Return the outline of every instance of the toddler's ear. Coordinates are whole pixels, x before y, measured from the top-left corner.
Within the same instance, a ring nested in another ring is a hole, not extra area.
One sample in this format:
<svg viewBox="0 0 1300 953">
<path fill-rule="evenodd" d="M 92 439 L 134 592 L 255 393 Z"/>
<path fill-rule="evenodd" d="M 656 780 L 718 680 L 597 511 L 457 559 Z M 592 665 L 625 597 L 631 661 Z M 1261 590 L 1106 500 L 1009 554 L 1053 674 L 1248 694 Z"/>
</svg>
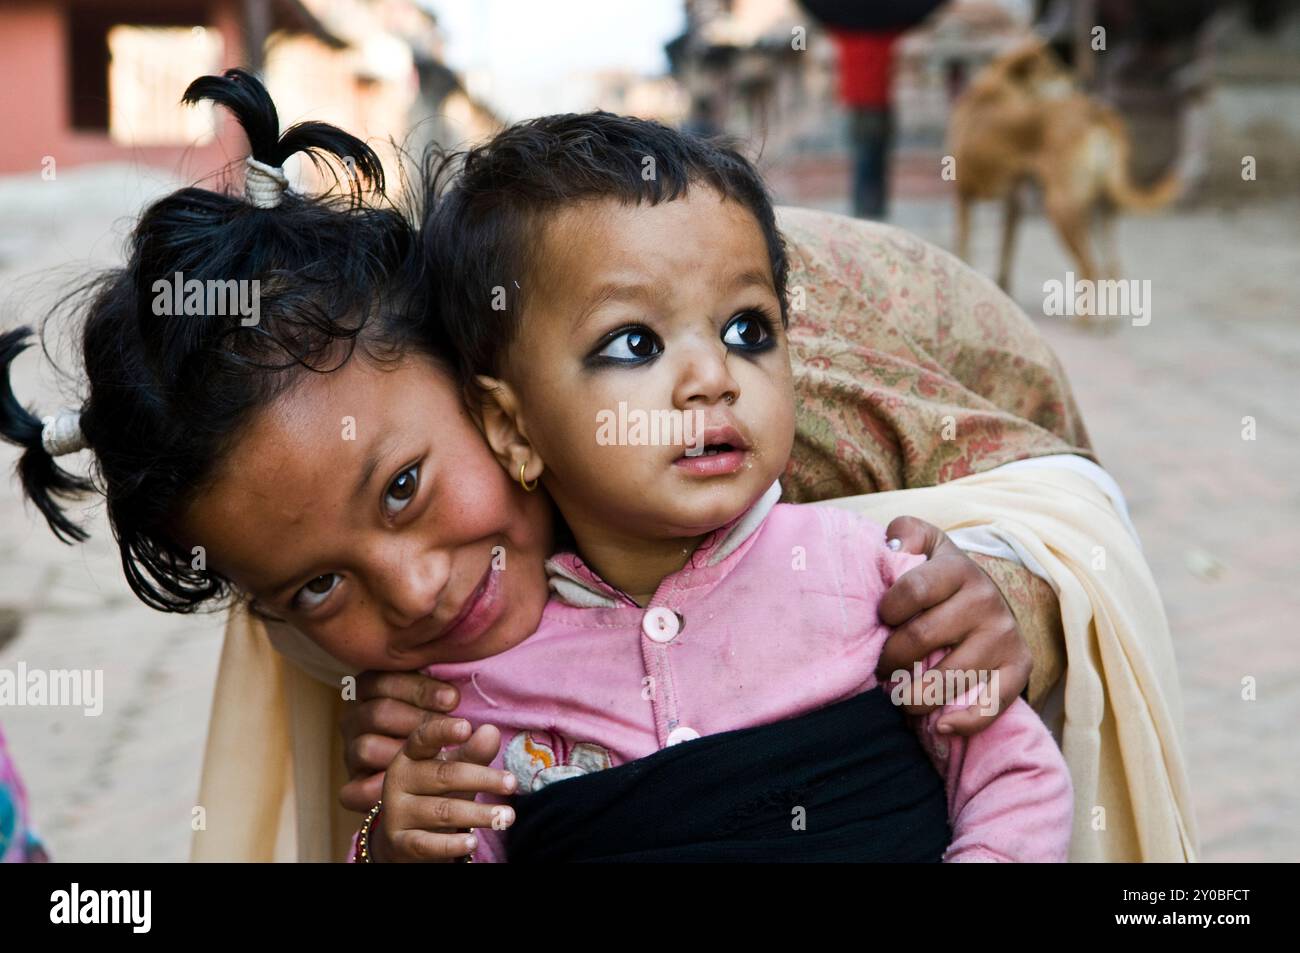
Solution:
<svg viewBox="0 0 1300 953">
<path fill-rule="evenodd" d="M 512 477 L 517 477 L 522 465 L 527 480 L 532 481 L 539 477 L 544 464 L 527 438 L 520 410 L 520 403 L 511 386 L 504 381 L 484 375 L 476 375 L 466 400 L 471 413 L 498 461 Z"/>
</svg>

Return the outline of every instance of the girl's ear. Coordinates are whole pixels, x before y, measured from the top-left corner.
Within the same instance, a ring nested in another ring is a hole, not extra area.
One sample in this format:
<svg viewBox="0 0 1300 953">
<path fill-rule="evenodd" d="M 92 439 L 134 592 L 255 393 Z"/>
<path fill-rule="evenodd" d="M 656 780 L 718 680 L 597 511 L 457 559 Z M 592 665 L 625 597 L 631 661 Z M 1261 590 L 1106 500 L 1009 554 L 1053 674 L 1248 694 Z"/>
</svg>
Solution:
<svg viewBox="0 0 1300 953">
<path fill-rule="evenodd" d="M 467 402 L 471 413 L 498 461 L 513 479 L 522 479 L 531 483 L 540 477 L 545 467 L 544 462 L 528 439 L 519 401 L 511 386 L 504 381 L 484 375 L 476 375 Z"/>
</svg>

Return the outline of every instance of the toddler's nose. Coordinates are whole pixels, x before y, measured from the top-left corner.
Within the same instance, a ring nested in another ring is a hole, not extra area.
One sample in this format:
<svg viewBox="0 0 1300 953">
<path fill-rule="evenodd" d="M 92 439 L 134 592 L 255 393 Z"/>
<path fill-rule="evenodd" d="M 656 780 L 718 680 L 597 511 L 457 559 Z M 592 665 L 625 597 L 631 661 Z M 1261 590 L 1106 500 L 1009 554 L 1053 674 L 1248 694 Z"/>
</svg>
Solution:
<svg viewBox="0 0 1300 953">
<path fill-rule="evenodd" d="M 740 385 L 731 374 L 726 360 L 727 352 L 725 347 L 698 347 L 687 357 L 674 394 L 674 403 L 681 408 L 702 404 L 709 405 L 721 402 L 734 403 L 740 394 Z"/>
</svg>

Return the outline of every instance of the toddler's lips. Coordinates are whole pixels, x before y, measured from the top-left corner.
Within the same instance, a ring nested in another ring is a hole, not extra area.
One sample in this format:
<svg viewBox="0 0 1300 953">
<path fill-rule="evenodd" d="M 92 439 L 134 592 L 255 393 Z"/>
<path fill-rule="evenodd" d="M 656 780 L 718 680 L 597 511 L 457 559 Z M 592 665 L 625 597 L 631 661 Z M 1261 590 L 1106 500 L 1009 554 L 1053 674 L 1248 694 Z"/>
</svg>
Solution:
<svg viewBox="0 0 1300 953">
<path fill-rule="evenodd" d="M 717 476 L 735 473 L 743 467 L 750 450 L 748 442 L 734 427 L 728 425 L 705 428 L 698 445 L 702 448 L 698 454 L 692 447 L 674 461 L 674 466 L 692 475 L 705 476 Z"/>
<path fill-rule="evenodd" d="M 674 460 L 674 466 L 689 474 L 699 476 L 719 476 L 732 474 L 743 468 L 749 451 L 727 444 L 706 445 L 703 453 L 696 455 L 684 455 Z"/>
</svg>

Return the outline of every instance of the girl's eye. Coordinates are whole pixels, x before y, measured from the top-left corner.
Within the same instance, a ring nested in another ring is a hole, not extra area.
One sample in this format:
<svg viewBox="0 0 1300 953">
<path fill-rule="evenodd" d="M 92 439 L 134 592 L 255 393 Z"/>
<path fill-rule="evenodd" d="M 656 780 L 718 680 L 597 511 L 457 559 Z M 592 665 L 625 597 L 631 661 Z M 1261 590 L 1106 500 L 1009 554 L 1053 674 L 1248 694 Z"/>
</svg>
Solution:
<svg viewBox="0 0 1300 953">
<path fill-rule="evenodd" d="M 643 327 L 626 329 L 609 340 L 595 356 L 616 363 L 638 363 L 653 357 L 662 351 L 662 346 L 657 336 L 651 331 Z"/>
<path fill-rule="evenodd" d="M 418 485 L 419 465 L 413 465 L 395 478 L 386 489 L 384 500 L 384 508 L 389 516 L 395 515 L 403 510 L 414 497 Z"/>
<path fill-rule="evenodd" d="M 730 321 L 723 331 L 723 340 L 728 346 L 751 350 L 761 348 L 768 343 L 771 337 L 767 322 L 760 316 L 751 313 L 737 316 Z"/>
<path fill-rule="evenodd" d="M 316 577 L 300 588 L 293 598 L 293 604 L 295 608 L 309 610 L 317 607 L 325 601 L 336 587 L 341 577 L 333 572 Z"/>
</svg>

